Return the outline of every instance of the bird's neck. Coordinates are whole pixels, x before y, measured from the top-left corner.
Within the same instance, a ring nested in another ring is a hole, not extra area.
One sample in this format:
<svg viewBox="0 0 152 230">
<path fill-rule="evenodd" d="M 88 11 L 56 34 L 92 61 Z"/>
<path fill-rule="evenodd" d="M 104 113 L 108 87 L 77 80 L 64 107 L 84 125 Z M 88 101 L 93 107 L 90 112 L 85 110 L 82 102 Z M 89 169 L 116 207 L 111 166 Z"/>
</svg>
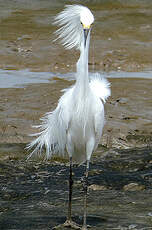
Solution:
<svg viewBox="0 0 152 230">
<path fill-rule="evenodd" d="M 90 34 L 89 34 L 87 39 L 86 46 L 84 46 L 84 43 L 82 43 L 80 52 L 80 54 L 81 52 L 80 57 L 77 63 L 77 67 L 76 80 L 76 89 L 77 89 L 79 94 L 87 94 L 87 93 L 89 89 L 89 84 L 88 67 L 88 60 L 89 50 L 89 46 Z"/>
</svg>

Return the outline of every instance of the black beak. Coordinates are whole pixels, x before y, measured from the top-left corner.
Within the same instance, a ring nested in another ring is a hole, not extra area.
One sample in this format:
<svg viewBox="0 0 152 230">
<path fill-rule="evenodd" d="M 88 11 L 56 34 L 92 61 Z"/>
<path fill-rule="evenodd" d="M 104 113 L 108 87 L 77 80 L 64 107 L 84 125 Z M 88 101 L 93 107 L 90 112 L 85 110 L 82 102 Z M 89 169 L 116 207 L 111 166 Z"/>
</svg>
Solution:
<svg viewBox="0 0 152 230">
<path fill-rule="evenodd" d="M 84 44 L 86 48 L 86 44 L 88 33 L 89 33 L 89 29 L 84 29 Z"/>
</svg>

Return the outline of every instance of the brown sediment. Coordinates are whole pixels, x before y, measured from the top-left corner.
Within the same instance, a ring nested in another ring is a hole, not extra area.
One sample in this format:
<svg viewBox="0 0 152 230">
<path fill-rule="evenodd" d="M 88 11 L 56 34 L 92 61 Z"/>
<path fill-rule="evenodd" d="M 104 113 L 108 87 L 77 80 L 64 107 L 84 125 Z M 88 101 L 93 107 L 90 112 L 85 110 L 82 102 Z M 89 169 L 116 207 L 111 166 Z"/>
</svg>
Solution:
<svg viewBox="0 0 152 230">
<path fill-rule="evenodd" d="M 17 1 L 15 5 L 10 1 L 1 6 L 0 25 L 0 69 L 23 69 L 27 68 L 33 71 L 67 72 L 75 70 L 75 63 L 80 53 L 73 51 L 65 51 L 59 43 L 54 41 L 55 37 L 54 32 L 57 28 L 52 25 L 54 16 L 63 8 L 62 4 L 53 3 L 52 1 L 45 1 L 42 6 L 39 0 L 33 2 L 31 8 L 26 5 L 28 0 L 22 1 L 24 2 Z M 150 2 L 135 2 L 129 3 L 129 1 L 125 2 L 118 1 L 115 3 L 112 1 L 100 3 L 96 2 L 92 3 L 88 3 L 88 5 L 93 12 L 95 17 L 95 22 L 92 29 L 90 56 L 90 68 L 93 70 L 100 70 L 109 71 L 114 70 L 135 71 L 140 71 L 152 69 L 151 60 L 152 47 L 151 42 L 152 33 L 150 21 L 152 20 L 152 16 L 151 12 L 152 6 Z"/>
<path fill-rule="evenodd" d="M 110 79 L 112 94 L 105 106 L 106 122 L 101 143 L 109 147 L 121 147 L 144 146 L 150 144 L 152 135 L 151 106 L 151 84 L 152 80 L 144 79 L 126 79 Z M 59 81 L 57 78 L 55 82 L 40 84 L 34 84 L 23 88 L 1 89 L 0 93 L 1 103 L 0 132 L 1 136 L 0 140 L 1 144 L 5 142 L 10 143 L 26 143 L 32 139 L 32 138 L 27 135 L 37 131 L 30 127 L 41 122 L 38 120 L 47 112 L 52 111 L 56 106 L 61 95 L 62 95 L 61 90 L 71 85 L 72 83 L 68 81 L 60 79 Z"/>
</svg>

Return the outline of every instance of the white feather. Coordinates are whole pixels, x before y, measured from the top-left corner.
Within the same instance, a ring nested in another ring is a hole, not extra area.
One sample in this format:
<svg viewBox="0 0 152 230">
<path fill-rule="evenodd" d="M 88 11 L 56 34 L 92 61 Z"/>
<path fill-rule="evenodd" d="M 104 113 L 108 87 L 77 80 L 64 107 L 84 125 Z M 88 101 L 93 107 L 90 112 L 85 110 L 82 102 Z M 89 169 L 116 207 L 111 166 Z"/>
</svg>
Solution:
<svg viewBox="0 0 152 230">
<path fill-rule="evenodd" d="M 89 83 L 88 66 L 88 55 L 90 36 L 90 31 L 89 31 L 86 42 L 85 40 L 80 19 L 85 23 L 92 23 L 94 19 L 92 14 L 88 8 L 78 5 L 74 5 L 72 6 L 67 6 L 64 11 L 57 15 L 56 22 L 62 27 L 57 32 L 63 43 L 68 48 L 76 47 L 80 49 L 80 57 L 77 65 L 76 82 L 74 86 L 66 90 L 60 99 L 57 107 L 53 112 L 47 113 L 42 119 L 42 124 L 36 127 L 40 129 L 40 132 L 35 134 L 35 136 L 39 136 L 29 144 L 27 148 L 35 148 L 29 157 L 30 157 L 34 154 L 41 154 L 43 146 L 46 151 L 46 158 L 50 158 L 55 153 L 62 154 L 68 153 L 72 160 L 78 163 L 82 163 L 86 160 L 90 160 L 91 155 L 96 148 L 100 140 L 104 123 L 104 107 L 101 98 L 104 102 L 110 94 L 109 84 L 107 80 L 102 78 L 97 72 L 92 79 Z"/>
<path fill-rule="evenodd" d="M 33 135 L 34 136 L 38 136 L 37 138 L 30 143 L 27 147 L 28 149 L 32 149 L 34 146 L 34 151 L 30 154 L 28 158 L 29 158 L 34 154 L 41 154 L 42 152 L 43 147 L 45 148 L 46 152 L 46 157 L 47 159 L 51 158 L 52 155 L 57 153 L 60 155 L 64 155 L 65 153 L 66 141 L 66 132 L 68 128 L 69 121 L 70 119 L 68 111 L 68 101 L 71 97 L 72 93 L 72 89 L 71 87 L 60 99 L 57 108 L 52 112 L 46 113 L 44 117 L 41 118 L 42 123 L 40 124 L 42 125 L 34 126 L 40 130 L 40 132 Z"/>
<path fill-rule="evenodd" d="M 91 89 L 91 90 L 93 93 L 95 95 L 99 98 L 105 103 L 108 97 L 111 96 L 110 84 L 108 80 L 99 73 L 90 73 L 89 76 L 90 80 L 89 85 Z M 62 88 L 61 92 L 66 92 L 71 89 L 72 90 L 73 90 L 74 86 L 70 86 L 69 88 L 63 89 Z"/>
<path fill-rule="evenodd" d="M 64 10 L 55 17 L 55 21 L 54 24 L 58 25 L 60 28 L 54 33 L 56 33 L 58 37 L 57 39 L 61 39 L 61 43 L 65 46 L 66 49 L 70 49 L 74 47 L 75 47 L 78 49 L 80 49 L 81 43 L 83 36 L 83 27 L 81 24 L 81 20 L 80 22 L 81 15 L 88 15 L 84 18 L 88 17 L 89 19 L 91 14 L 92 21 L 91 21 L 92 23 L 94 19 L 92 14 L 90 10 L 86 7 L 81 5 L 67 5 Z"/>
<path fill-rule="evenodd" d="M 106 78 L 104 77 L 99 73 L 94 73 L 91 77 L 91 73 L 90 75 L 91 79 L 90 84 L 89 84 L 92 91 L 96 96 L 103 100 L 104 104 L 105 102 L 110 95 L 111 95 L 110 84 Z"/>
</svg>

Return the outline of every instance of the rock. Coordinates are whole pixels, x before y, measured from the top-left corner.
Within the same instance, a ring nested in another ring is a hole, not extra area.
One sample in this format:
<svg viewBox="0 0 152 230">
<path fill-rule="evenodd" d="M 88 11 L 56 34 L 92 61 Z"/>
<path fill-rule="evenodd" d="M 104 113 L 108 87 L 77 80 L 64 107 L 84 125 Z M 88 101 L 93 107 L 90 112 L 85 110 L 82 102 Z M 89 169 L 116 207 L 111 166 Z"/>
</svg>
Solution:
<svg viewBox="0 0 152 230">
<path fill-rule="evenodd" d="M 123 187 L 124 192 L 125 191 L 140 191 L 145 189 L 145 186 L 144 185 L 140 185 L 137 183 L 130 183 L 128 184 Z"/>
<path fill-rule="evenodd" d="M 128 100 L 128 98 L 120 98 L 115 101 L 118 103 L 123 104 L 127 104 Z"/>
<path fill-rule="evenodd" d="M 102 185 L 101 186 L 99 185 L 93 184 L 89 186 L 89 189 L 95 191 L 102 191 L 107 190 L 106 186 Z"/>
<path fill-rule="evenodd" d="M 129 225 L 128 229 L 130 230 L 131 229 L 136 229 L 137 225 L 136 224 L 133 224 Z"/>
</svg>

